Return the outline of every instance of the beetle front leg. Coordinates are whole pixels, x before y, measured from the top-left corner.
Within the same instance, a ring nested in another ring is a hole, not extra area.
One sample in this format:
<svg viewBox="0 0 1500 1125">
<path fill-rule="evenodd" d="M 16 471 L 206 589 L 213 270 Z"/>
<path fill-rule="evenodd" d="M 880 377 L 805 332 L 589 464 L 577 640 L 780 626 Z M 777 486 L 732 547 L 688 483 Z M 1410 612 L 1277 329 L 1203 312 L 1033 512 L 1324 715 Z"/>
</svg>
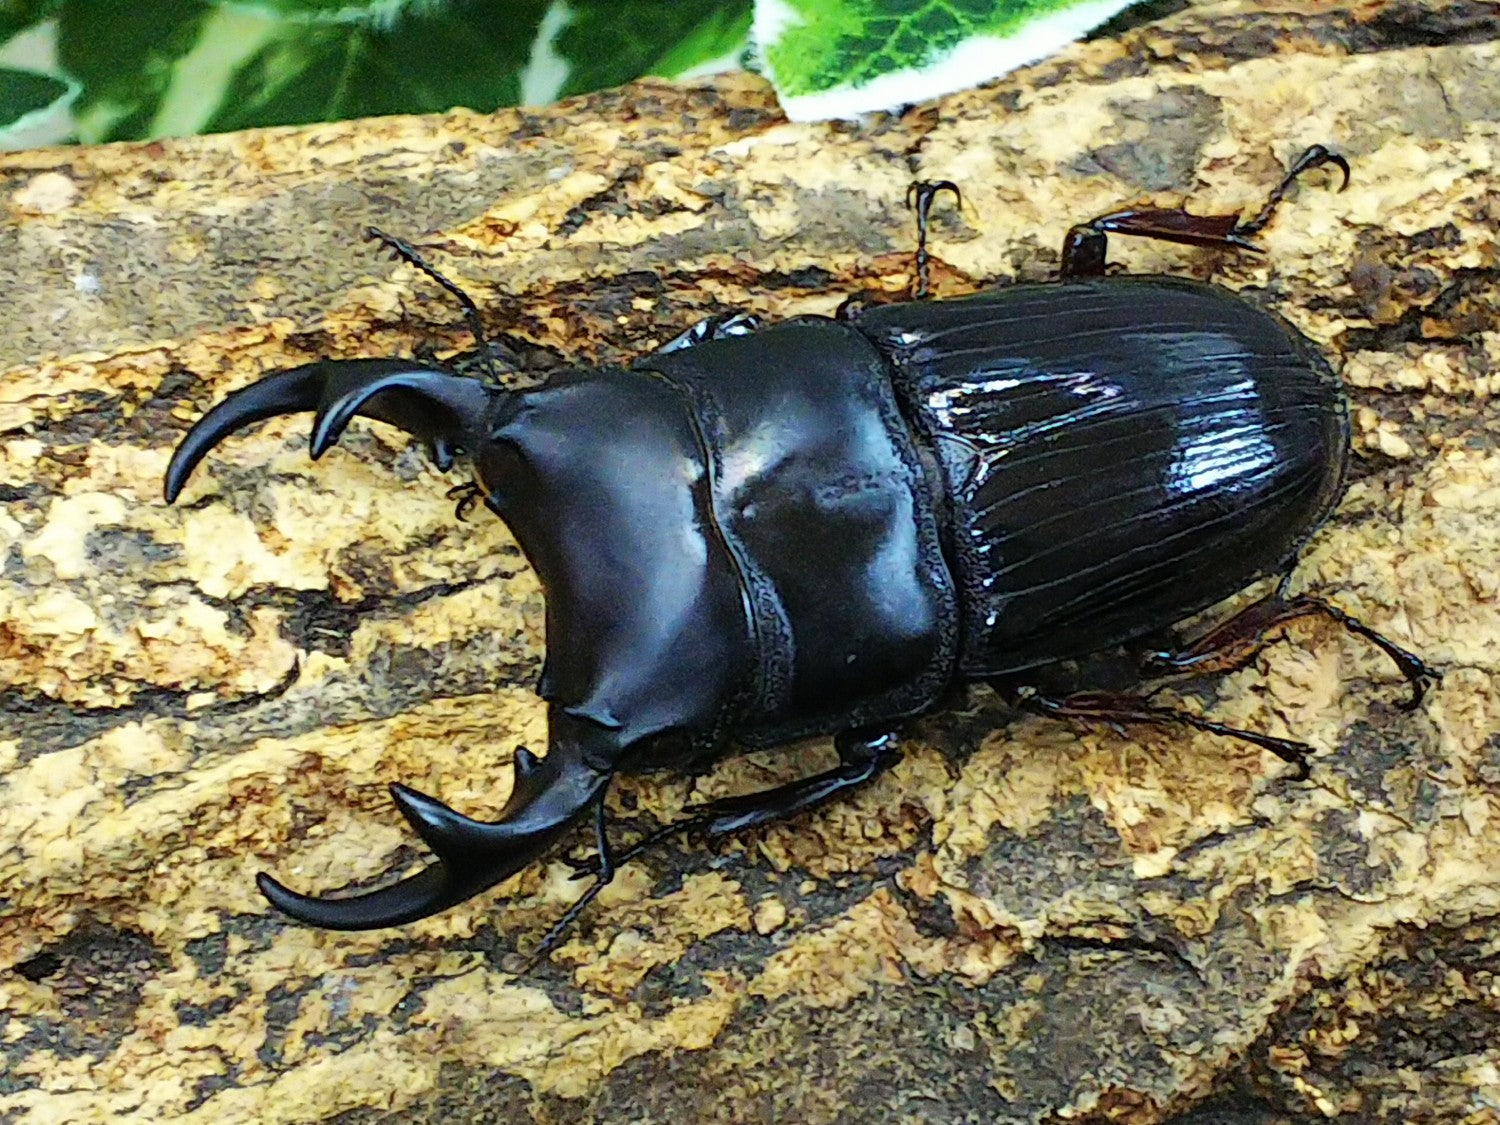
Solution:
<svg viewBox="0 0 1500 1125">
<path fill-rule="evenodd" d="M 1260 252 L 1250 239 L 1268 224 L 1292 185 L 1305 172 L 1331 163 L 1344 173 L 1340 191 L 1349 185 L 1350 167 L 1344 158 L 1321 145 L 1313 145 L 1297 158 L 1254 218 L 1244 221 L 1237 215 L 1193 215 L 1184 208 L 1155 209 L 1151 208 L 1118 210 L 1070 228 L 1064 240 L 1060 273 L 1063 278 L 1102 276 L 1106 267 L 1107 237 L 1110 233 L 1145 237 L 1173 243 Z"/>
<path fill-rule="evenodd" d="M 797 815 L 818 807 L 868 783 L 894 765 L 901 758 L 895 734 L 889 732 L 845 731 L 835 736 L 835 747 L 841 760 L 838 767 L 788 784 L 749 794 L 718 799 L 706 805 L 697 813 L 695 829 L 710 839 L 716 839 Z"/>
<path fill-rule="evenodd" d="M 613 857 L 615 865 L 623 865 L 671 837 L 694 833 L 713 841 L 755 827 L 779 821 L 816 808 L 869 783 L 896 763 L 901 757 L 895 733 L 850 730 L 837 734 L 834 742 L 841 764 L 830 770 L 766 790 L 715 800 L 693 810 L 693 815 L 653 831 Z M 599 874 L 599 866 L 593 860 L 574 864 L 577 879 Z"/>
<path fill-rule="evenodd" d="M 931 256 L 929 249 L 930 233 L 930 212 L 937 198 L 945 192 L 952 194 L 956 206 L 962 208 L 962 196 L 959 187 L 951 180 L 935 181 L 915 181 L 908 186 L 905 205 L 916 213 L 915 276 L 906 297 L 898 297 L 884 291 L 864 290 L 850 295 L 841 302 L 834 314 L 835 319 L 842 321 L 854 321 L 863 310 L 879 305 L 928 299 L 930 292 Z"/>
<path fill-rule="evenodd" d="M 613 879 L 625 856 L 615 857 L 607 836 L 604 805 L 602 800 L 595 806 L 594 823 L 596 855 L 594 862 L 579 872 L 594 875 L 594 881 L 577 900 L 573 902 L 537 945 L 516 967 L 517 974 L 523 975 L 545 958 L 555 949 L 583 912 Z"/>
</svg>

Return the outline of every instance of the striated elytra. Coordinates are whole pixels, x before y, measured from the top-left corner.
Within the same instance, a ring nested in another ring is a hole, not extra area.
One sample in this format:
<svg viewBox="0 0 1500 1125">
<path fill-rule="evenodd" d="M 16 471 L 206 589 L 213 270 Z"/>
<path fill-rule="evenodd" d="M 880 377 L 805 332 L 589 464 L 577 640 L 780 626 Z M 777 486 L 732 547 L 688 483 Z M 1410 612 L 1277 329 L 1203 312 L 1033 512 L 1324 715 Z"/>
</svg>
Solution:
<svg viewBox="0 0 1500 1125">
<path fill-rule="evenodd" d="M 466 453 L 485 505 L 509 525 L 545 588 L 547 656 L 537 692 L 550 704 L 547 755 L 517 751 L 515 789 L 496 823 L 478 822 L 415 790 L 393 785 L 394 801 L 437 858 L 420 873 L 372 892 L 328 899 L 303 896 L 262 875 L 261 888 L 277 908 L 312 925 L 358 930 L 407 923 L 454 905 L 530 865 L 590 816 L 599 846 L 594 885 L 540 946 L 544 952 L 616 868 L 604 827 L 604 795 L 617 772 L 702 768 L 731 751 L 833 733 L 841 764 L 809 779 L 704 806 L 684 826 L 713 838 L 791 815 L 866 783 L 898 759 L 896 731 L 961 680 L 989 680 L 1023 706 L 1078 719 L 1186 724 L 1250 740 L 1306 770 L 1307 747 L 1157 706 L 1143 697 L 1095 692 L 1051 698 L 1033 685 L 1050 666 L 1118 646 L 1135 647 L 1263 577 L 1283 573 L 1340 497 L 1349 451 L 1349 410 L 1338 379 L 1313 344 L 1283 320 L 1216 286 L 1172 277 L 1104 276 L 1105 235 L 1115 232 L 1245 250 L 1300 172 L 1343 160 L 1319 147 L 1303 154 L 1254 220 L 1163 210 L 1116 211 L 1070 231 L 1059 283 L 1019 285 L 950 300 L 879 304 L 764 326 L 744 314 L 711 319 L 631 366 L 570 369 L 527 391 L 401 359 L 324 361 L 273 373 L 216 405 L 179 444 L 165 478 L 169 503 L 210 448 L 235 430 L 279 414 L 313 410 L 312 456 L 329 449 L 356 415 L 391 423 L 427 441 L 441 466 Z M 1243 659 L 1269 630 L 1306 613 L 1326 614 L 1383 647 L 1412 683 L 1414 707 L 1431 673 L 1419 660 L 1325 602 L 1274 593 L 1177 652 L 1147 654 L 1147 671 L 1190 675 Z M 920 294 L 926 294 L 926 212 L 944 184 L 918 184 Z M 457 292 L 396 239 L 380 238 Z"/>
</svg>

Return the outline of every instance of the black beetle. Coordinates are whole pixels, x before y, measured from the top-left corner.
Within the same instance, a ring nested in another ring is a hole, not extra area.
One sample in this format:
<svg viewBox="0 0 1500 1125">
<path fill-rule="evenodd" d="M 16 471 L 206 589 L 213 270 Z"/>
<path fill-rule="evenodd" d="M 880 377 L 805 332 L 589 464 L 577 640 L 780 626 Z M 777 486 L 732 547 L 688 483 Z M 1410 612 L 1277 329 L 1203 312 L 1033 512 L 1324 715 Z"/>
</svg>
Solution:
<svg viewBox="0 0 1500 1125">
<path fill-rule="evenodd" d="M 440 467 L 466 451 L 486 505 L 508 523 L 545 588 L 547 656 L 537 691 L 549 704 L 549 752 L 516 751 L 514 789 L 497 823 L 476 822 L 428 796 L 394 784 L 395 803 L 438 858 L 419 874 L 372 892 L 329 900 L 300 895 L 262 874 L 259 886 L 275 906 L 304 922 L 345 930 L 404 924 L 454 905 L 528 866 L 591 813 L 598 841 L 595 883 L 542 944 L 545 951 L 622 860 L 607 843 L 602 802 L 615 773 L 704 767 L 728 751 L 833 733 L 841 765 L 798 782 L 704 806 L 687 825 L 713 838 L 803 811 L 867 782 L 896 761 L 895 730 L 961 680 L 987 680 L 1044 713 L 1117 722 L 1177 722 L 1254 741 L 1307 771 L 1304 744 L 1230 728 L 1132 696 L 1097 693 L 1051 697 L 1025 684 L 1061 662 L 1146 639 L 1267 576 L 1283 573 L 1341 496 L 1349 447 L 1348 406 L 1337 377 L 1312 343 L 1283 320 L 1216 286 L 1180 278 L 1103 275 L 1108 232 L 1245 250 L 1300 172 L 1344 160 L 1318 145 L 1301 156 L 1253 220 L 1169 210 L 1119 210 L 1069 231 L 1060 283 L 1022 284 L 957 299 L 850 307 L 837 318 L 803 316 L 768 327 L 742 314 L 708 320 L 630 367 L 574 368 L 524 392 L 400 358 L 320 362 L 271 374 L 216 405 L 180 443 L 166 472 L 165 498 L 174 501 L 195 465 L 227 434 L 273 415 L 315 410 L 311 456 L 328 450 L 356 414 L 391 423 L 427 440 Z M 1216 669 L 1245 657 L 1271 628 L 1306 613 L 1325 613 L 1383 647 L 1411 682 L 1415 707 L 1430 672 L 1420 661 L 1326 603 L 1276 591 L 1183 650 L 1148 656 L 1155 673 Z M 920 296 L 926 295 L 926 218 L 940 184 L 917 185 Z M 373 232 L 460 297 L 483 348 L 475 305 L 404 244 Z"/>
</svg>

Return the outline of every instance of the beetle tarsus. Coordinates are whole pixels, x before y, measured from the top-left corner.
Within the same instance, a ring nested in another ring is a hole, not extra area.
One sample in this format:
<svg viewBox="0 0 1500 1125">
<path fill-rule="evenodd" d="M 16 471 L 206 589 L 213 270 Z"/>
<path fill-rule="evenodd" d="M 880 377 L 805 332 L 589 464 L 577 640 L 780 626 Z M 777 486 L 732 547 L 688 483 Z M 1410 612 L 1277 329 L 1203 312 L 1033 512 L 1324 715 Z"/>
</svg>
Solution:
<svg viewBox="0 0 1500 1125">
<path fill-rule="evenodd" d="M 468 514 L 483 496 L 483 489 L 475 482 L 470 481 L 455 485 L 445 492 L 445 498 L 456 501 L 455 512 L 456 519 L 461 522 L 466 522 Z"/>
<path fill-rule="evenodd" d="M 908 187 L 906 202 L 907 208 L 915 210 L 917 227 L 916 268 L 916 281 L 909 296 L 914 300 L 926 299 L 930 290 L 930 256 L 928 248 L 930 211 L 936 198 L 945 191 L 951 193 L 957 207 L 962 207 L 962 198 L 960 190 L 954 182 L 946 180 L 933 181 L 916 181 Z"/>
<path fill-rule="evenodd" d="M 1343 192 L 1350 182 L 1351 170 L 1346 158 L 1319 144 L 1315 144 L 1306 149 L 1292 164 L 1281 181 L 1271 192 L 1261 210 L 1254 218 L 1238 224 L 1234 233 L 1241 238 L 1247 238 L 1259 232 L 1271 221 L 1277 208 L 1291 188 L 1305 172 L 1327 165 L 1332 165 L 1342 172 L 1342 180 L 1337 192 Z"/>
<path fill-rule="evenodd" d="M 594 822 L 596 857 L 586 874 L 593 875 L 594 881 L 549 929 L 535 948 L 525 958 L 517 970 L 518 975 L 524 975 L 553 952 L 576 923 L 581 914 L 613 879 L 623 858 L 614 856 L 607 837 L 604 806 L 602 799 L 595 805 Z"/>
<path fill-rule="evenodd" d="M 1244 221 L 1237 215 L 1195 215 L 1182 208 L 1132 208 L 1111 212 L 1070 228 L 1064 240 L 1060 273 L 1064 278 L 1101 277 L 1105 272 L 1108 234 L 1139 236 L 1174 243 L 1255 253 L 1262 252 L 1250 239 L 1269 223 L 1282 200 L 1301 175 L 1317 167 L 1332 164 L 1343 171 L 1342 192 L 1349 182 L 1350 167 L 1344 158 L 1317 144 L 1304 151 L 1295 161 L 1254 218 Z"/>
<path fill-rule="evenodd" d="M 929 241 L 930 212 L 938 196 L 945 192 L 951 193 L 957 206 L 962 207 L 961 191 L 953 181 L 915 181 L 909 185 L 906 196 L 906 206 L 916 212 L 917 242 L 915 253 L 915 277 L 906 296 L 897 296 L 881 290 L 863 290 L 846 296 L 833 313 L 834 319 L 843 322 L 856 322 L 863 312 L 873 307 L 912 300 L 920 300 L 929 296 L 930 289 L 931 255 L 928 247 Z"/>
</svg>

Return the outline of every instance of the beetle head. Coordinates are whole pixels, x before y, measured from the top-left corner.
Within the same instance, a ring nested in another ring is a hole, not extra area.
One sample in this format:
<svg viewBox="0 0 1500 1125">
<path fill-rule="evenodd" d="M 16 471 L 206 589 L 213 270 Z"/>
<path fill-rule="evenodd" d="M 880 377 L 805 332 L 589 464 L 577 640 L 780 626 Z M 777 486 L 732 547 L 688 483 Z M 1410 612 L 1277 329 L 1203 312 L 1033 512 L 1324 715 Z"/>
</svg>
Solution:
<svg viewBox="0 0 1500 1125">
<path fill-rule="evenodd" d="M 742 592 L 725 545 L 713 534 L 703 447 L 681 393 L 652 374 L 610 368 L 566 372 L 533 391 L 513 392 L 401 360 L 323 361 L 271 375 L 218 403 L 184 438 L 166 470 L 166 499 L 176 499 L 193 468 L 222 438 L 248 425 L 286 412 L 315 411 L 311 451 L 315 458 L 336 442 L 356 414 L 388 422 L 429 441 L 438 464 L 446 468 L 458 448 L 471 454 L 489 506 L 509 524 L 542 580 L 546 596 L 548 655 L 539 691 L 549 703 L 549 751 L 544 760 L 518 751 L 515 788 L 497 823 L 477 822 L 412 789 L 392 787 L 398 808 L 437 856 L 437 863 L 391 886 L 348 898 L 320 899 L 299 894 L 262 875 L 260 888 L 279 909 L 307 923 L 338 929 L 366 929 L 402 924 L 441 911 L 507 878 L 540 857 L 585 813 L 598 809 L 610 779 L 632 748 L 666 731 L 712 732 L 748 675 L 753 654 Z"/>
</svg>

